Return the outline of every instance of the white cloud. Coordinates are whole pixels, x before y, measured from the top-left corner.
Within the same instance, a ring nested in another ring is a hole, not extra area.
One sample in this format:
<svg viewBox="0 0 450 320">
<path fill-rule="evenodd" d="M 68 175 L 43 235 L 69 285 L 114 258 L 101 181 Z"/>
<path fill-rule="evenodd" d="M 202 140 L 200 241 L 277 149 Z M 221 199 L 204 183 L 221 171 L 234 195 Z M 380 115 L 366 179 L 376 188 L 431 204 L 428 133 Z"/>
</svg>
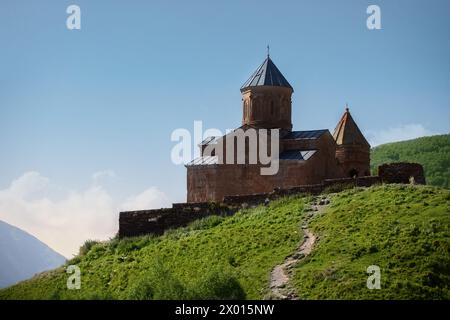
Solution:
<svg viewBox="0 0 450 320">
<path fill-rule="evenodd" d="M 377 131 L 367 131 L 366 134 L 368 140 L 372 147 L 382 144 L 387 143 L 399 141 L 408 140 L 420 137 L 425 136 L 433 135 L 434 133 L 426 128 L 420 124 L 407 124 L 405 125 L 401 125 L 397 127 L 393 127 Z"/>
<path fill-rule="evenodd" d="M 24 197 L 32 195 L 37 192 L 44 190 L 49 184 L 49 179 L 40 175 L 39 172 L 31 171 L 24 174 L 17 179 L 13 180 L 9 189 L 11 195 L 14 195 L 18 197 Z"/>
<path fill-rule="evenodd" d="M 58 200 L 50 199 L 46 194 L 50 185 L 50 180 L 37 172 L 28 172 L 12 182 L 8 188 L 0 191 L 0 219 L 30 233 L 57 251 L 69 258 L 78 252 L 79 246 L 87 239 L 105 240 L 115 235 L 118 230 L 118 211 L 127 209 L 132 210 L 163 207 L 170 204 L 168 197 L 156 187 L 152 187 L 137 195 L 128 197 L 124 203 L 114 199 L 101 184 L 104 177 L 116 177 L 112 171 L 103 171 L 93 175 L 91 186 L 84 190 L 71 192 Z"/>
<path fill-rule="evenodd" d="M 105 180 L 109 179 L 113 179 L 117 177 L 114 171 L 110 170 L 103 170 L 105 171 L 101 171 L 94 173 L 92 176 L 94 186 L 95 185 L 99 185 Z"/>
<path fill-rule="evenodd" d="M 124 203 L 121 208 L 121 211 L 132 210 L 142 210 L 152 208 L 161 208 L 166 207 L 171 204 L 166 195 L 155 187 L 152 187 L 137 195 L 129 197 Z"/>
</svg>

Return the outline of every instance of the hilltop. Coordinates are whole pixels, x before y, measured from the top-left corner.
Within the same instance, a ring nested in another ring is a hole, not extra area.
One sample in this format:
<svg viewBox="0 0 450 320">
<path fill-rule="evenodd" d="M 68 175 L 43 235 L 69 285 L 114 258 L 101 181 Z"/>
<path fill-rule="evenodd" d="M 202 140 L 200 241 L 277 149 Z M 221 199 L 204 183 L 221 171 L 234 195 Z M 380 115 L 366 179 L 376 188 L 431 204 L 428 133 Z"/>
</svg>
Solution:
<svg viewBox="0 0 450 320">
<path fill-rule="evenodd" d="M 422 164 L 424 167 L 427 184 L 448 188 L 450 187 L 450 133 L 443 135 L 439 135 L 419 138 L 411 140 L 385 144 L 376 147 L 371 150 L 371 171 L 375 174 L 378 166 L 384 163 L 395 162 L 416 162 Z"/>
<path fill-rule="evenodd" d="M 9 288 L 0 290 L 0 299 L 199 299 L 236 298 L 259 299 L 270 297 L 270 276 L 274 267 L 281 264 L 300 247 L 304 235 L 301 227 L 308 215 L 313 197 L 298 196 L 273 201 L 270 205 L 242 210 L 232 217 L 213 216 L 196 221 L 187 227 L 169 231 L 158 237 L 147 236 L 120 240 L 116 239 L 101 243 L 87 242 L 80 250 L 80 255 L 67 263 L 79 265 L 81 272 L 81 290 L 66 290 L 67 276 L 64 267 L 44 273 Z M 327 196 L 332 202 L 309 221 L 309 228 L 317 238 L 311 253 L 293 266 L 290 283 L 299 299 L 449 299 L 450 265 L 449 225 L 450 191 L 430 186 L 384 185 L 367 188 L 355 188 Z M 381 290 L 368 290 L 366 268 L 371 265 L 378 265 L 381 269 Z"/>
</svg>

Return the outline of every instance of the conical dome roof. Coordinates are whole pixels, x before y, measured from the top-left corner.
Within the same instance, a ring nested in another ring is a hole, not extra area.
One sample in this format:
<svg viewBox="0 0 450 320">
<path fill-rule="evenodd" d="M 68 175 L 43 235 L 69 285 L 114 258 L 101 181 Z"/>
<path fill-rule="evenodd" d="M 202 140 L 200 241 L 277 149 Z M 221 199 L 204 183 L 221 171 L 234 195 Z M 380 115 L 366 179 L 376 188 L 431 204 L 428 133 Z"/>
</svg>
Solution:
<svg viewBox="0 0 450 320">
<path fill-rule="evenodd" d="M 241 92 L 250 87 L 263 86 L 270 86 L 287 87 L 293 90 L 292 87 L 279 70 L 270 58 L 268 55 L 264 61 L 244 84 L 241 88 Z"/>
<path fill-rule="evenodd" d="M 346 110 L 334 131 L 333 136 L 335 140 L 338 145 L 358 145 L 365 146 L 370 148 L 369 144 L 360 130 L 356 124 L 350 113 L 347 107 Z"/>
</svg>

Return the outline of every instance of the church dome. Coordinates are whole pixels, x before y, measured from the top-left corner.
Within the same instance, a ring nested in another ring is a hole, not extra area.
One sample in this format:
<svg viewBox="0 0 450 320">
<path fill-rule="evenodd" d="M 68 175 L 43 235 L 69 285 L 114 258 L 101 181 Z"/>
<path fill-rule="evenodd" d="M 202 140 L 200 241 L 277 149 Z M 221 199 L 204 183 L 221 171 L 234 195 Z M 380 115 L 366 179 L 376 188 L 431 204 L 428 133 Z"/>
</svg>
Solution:
<svg viewBox="0 0 450 320">
<path fill-rule="evenodd" d="M 283 75 L 270 58 L 268 55 L 264 61 L 256 70 L 252 75 L 244 84 L 241 88 L 241 92 L 247 90 L 248 88 L 262 86 L 267 86 L 284 87 L 289 88 L 293 91 L 292 87 Z"/>
</svg>

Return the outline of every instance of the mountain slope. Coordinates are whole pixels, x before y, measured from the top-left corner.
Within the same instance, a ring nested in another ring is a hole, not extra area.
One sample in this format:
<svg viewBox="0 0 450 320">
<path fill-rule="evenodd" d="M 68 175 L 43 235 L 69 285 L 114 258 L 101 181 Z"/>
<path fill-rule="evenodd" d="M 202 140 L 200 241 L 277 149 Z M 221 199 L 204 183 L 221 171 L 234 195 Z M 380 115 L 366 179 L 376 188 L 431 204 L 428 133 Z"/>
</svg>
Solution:
<svg viewBox="0 0 450 320">
<path fill-rule="evenodd" d="M 81 290 L 67 290 L 66 285 L 68 275 L 63 268 L 42 274 L 30 280 L 0 291 L 0 299 L 90 299 L 94 298 L 131 299 L 192 299 L 237 298 L 260 299 L 268 296 L 271 270 L 296 251 L 303 238 L 302 225 L 305 218 L 304 209 L 311 201 L 311 197 L 291 197 L 275 201 L 268 205 L 246 210 L 228 218 L 211 217 L 195 222 L 187 228 L 173 230 L 160 237 L 139 237 L 94 244 L 89 242 L 81 250 L 82 254 L 68 263 L 81 267 Z M 299 298 L 331 298 L 366 299 L 393 298 L 422 299 L 449 299 L 450 270 L 446 267 L 450 264 L 449 226 L 450 222 L 450 190 L 421 186 L 389 185 L 360 189 L 354 189 L 331 195 L 331 205 L 310 222 L 310 228 L 318 238 L 311 254 L 295 267 L 292 282 Z M 367 267 L 373 264 L 380 266 L 382 273 L 382 290 L 366 289 Z"/>
<path fill-rule="evenodd" d="M 372 172 L 376 174 L 377 167 L 384 163 L 403 161 L 412 162 L 418 162 L 424 166 L 427 184 L 448 188 L 450 187 L 450 134 L 442 135 L 418 138 L 411 140 L 386 144 L 378 146 L 372 149 L 371 154 L 371 162 Z"/>
<path fill-rule="evenodd" d="M 63 256 L 57 253 L 36 238 L 22 230 L 0 220 L 0 287 L 4 287 L 26 279 L 31 277 L 37 273 L 47 270 L 53 269 L 64 264 L 66 260 Z"/>
</svg>

